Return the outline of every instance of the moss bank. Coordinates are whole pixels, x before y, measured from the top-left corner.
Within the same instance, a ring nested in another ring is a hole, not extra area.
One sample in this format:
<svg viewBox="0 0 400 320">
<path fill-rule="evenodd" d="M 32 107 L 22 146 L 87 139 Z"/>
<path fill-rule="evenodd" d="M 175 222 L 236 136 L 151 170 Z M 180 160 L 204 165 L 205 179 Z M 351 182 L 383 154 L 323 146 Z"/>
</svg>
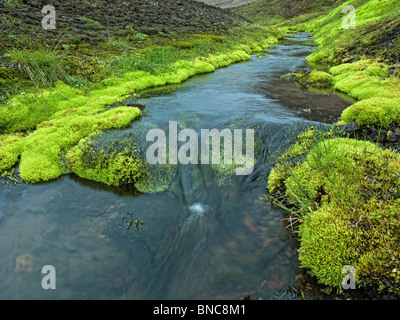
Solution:
<svg viewBox="0 0 400 320">
<path fill-rule="evenodd" d="M 387 128 L 391 123 L 400 121 L 400 85 L 397 77 L 388 73 L 388 66 L 373 60 L 361 60 L 356 62 L 344 64 L 331 68 L 330 71 L 334 77 L 334 85 L 335 89 L 342 91 L 359 100 L 354 104 L 345 110 L 342 115 L 342 123 L 345 123 L 354 121 L 359 125 L 373 126 L 383 128 Z"/>
<path fill-rule="evenodd" d="M 370 287 L 384 291 L 399 293 L 400 278 L 397 271 L 400 255 L 399 239 L 400 231 L 398 226 L 400 198 L 400 155 L 390 150 L 383 150 L 378 146 L 370 142 L 337 137 L 331 132 L 319 133 L 312 129 L 299 137 L 299 142 L 288 150 L 279 160 L 269 177 L 268 188 L 275 202 L 291 211 L 294 221 L 301 222 L 298 231 L 300 244 L 299 257 L 302 267 L 306 268 L 322 284 L 341 293 L 343 276 L 342 269 L 346 264 L 355 267 L 357 287 Z"/>
</svg>

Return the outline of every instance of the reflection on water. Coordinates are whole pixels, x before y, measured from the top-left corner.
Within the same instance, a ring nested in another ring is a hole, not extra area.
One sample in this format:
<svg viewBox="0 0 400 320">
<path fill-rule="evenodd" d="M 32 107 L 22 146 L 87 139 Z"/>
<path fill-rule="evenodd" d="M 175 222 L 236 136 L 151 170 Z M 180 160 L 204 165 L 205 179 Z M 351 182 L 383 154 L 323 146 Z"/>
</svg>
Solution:
<svg viewBox="0 0 400 320">
<path fill-rule="evenodd" d="M 254 298 L 273 299 L 289 287 L 297 285 L 298 267 L 296 242 L 286 230 L 282 219 L 286 213 L 272 207 L 263 199 L 267 174 L 273 163 L 271 155 L 281 148 L 287 147 L 297 130 L 301 130 L 303 118 L 279 101 L 279 97 L 260 92 L 260 84 L 266 89 L 284 73 L 297 71 L 305 67 L 304 57 L 315 48 L 301 43 L 310 39 L 300 34 L 285 44 L 269 49 L 267 58 L 253 58 L 250 62 L 236 64 L 207 75 L 197 76 L 180 85 L 148 90 L 141 95 L 141 101 L 147 106 L 147 115 L 127 129 L 111 133 L 112 137 L 132 132 L 144 139 L 146 132 L 153 128 L 168 128 L 168 121 L 178 121 L 180 128 L 254 128 L 262 139 L 260 158 L 251 176 L 234 176 L 218 185 L 215 173 L 206 165 L 180 167 L 168 190 L 152 194 L 141 194 L 132 190 L 107 187 L 72 176 L 66 176 L 55 181 L 33 185 L 20 184 L 14 185 L 0 184 L 0 299 L 238 299 L 249 294 Z M 43 290 L 41 268 L 45 265 L 53 265 L 56 270 L 56 290 Z"/>
</svg>

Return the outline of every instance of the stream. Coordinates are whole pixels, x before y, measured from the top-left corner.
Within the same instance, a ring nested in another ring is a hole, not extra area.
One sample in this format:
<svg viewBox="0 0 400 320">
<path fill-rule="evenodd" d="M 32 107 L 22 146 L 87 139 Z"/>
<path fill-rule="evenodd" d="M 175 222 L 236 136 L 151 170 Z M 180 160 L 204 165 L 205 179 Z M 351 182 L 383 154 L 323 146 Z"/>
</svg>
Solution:
<svg viewBox="0 0 400 320">
<path fill-rule="evenodd" d="M 150 129 L 159 128 L 168 133 L 169 121 L 177 121 L 179 131 L 184 128 L 199 129 L 254 129 L 257 142 L 257 161 L 253 172 L 248 175 L 226 175 L 208 164 L 178 165 L 166 181 L 163 189 L 153 193 L 142 193 L 126 188 L 114 188 L 80 178 L 71 174 L 51 182 L 35 184 L 0 184 L 0 299 L 239 299 L 250 294 L 252 299 L 299 299 L 306 273 L 299 266 L 296 240 L 286 228 L 284 211 L 271 205 L 264 199 L 268 174 L 274 163 L 273 156 L 290 145 L 296 136 L 306 125 L 313 124 L 322 126 L 335 120 L 352 101 L 332 91 L 315 92 L 289 81 L 280 79 L 281 75 L 309 68 L 326 68 L 309 65 L 304 58 L 316 49 L 308 34 L 298 33 L 259 55 L 253 55 L 250 61 L 238 63 L 209 74 L 196 76 L 180 84 L 146 90 L 124 103 L 144 103 L 147 114 L 128 128 L 107 133 L 108 138 L 117 139 L 128 134 L 136 135 L 146 148 L 145 136 Z M 44 265 L 53 265 L 56 271 L 56 290 L 44 290 L 41 285 L 44 275 L 41 271 Z M 315 289 L 303 298 L 322 298 Z"/>
</svg>

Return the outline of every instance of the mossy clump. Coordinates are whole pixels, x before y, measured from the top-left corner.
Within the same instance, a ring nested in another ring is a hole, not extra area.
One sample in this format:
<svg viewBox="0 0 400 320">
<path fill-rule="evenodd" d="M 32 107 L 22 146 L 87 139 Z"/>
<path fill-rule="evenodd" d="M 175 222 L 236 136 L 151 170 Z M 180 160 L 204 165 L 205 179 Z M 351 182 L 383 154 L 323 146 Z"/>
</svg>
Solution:
<svg viewBox="0 0 400 320">
<path fill-rule="evenodd" d="M 138 108 L 126 107 L 113 108 L 103 112 L 103 108 L 93 108 L 87 107 L 86 110 L 75 110 L 75 112 L 67 113 L 62 117 L 44 122 L 32 133 L 23 140 L 23 146 L 19 170 L 21 177 L 24 181 L 31 182 L 47 181 L 57 178 L 68 171 L 63 168 L 61 159 L 63 154 L 73 147 L 82 139 L 99 130 L 116 129 L 125 127 L 140 116 L 141 112 Z"/>
<path fill-rule="evenodd" d="M 399 86 L 395 78 L 388 78 L 387 66 L 372 60 L 361 60 L 350 64 L 345 63 L 331 68 L 330 72 L 334 77 L 333 83 L 336 89 L 345 93 L 359 100 L 375 97 L 380 97 L 391 98 L 400 97 L 399 90 Z"/>
<path fill-rule="evenodd" d="M 370 59 L 368 60 L 360 60 L 356 62 L 342 64 L 331 68 L 330 71 L 334 77 L 334 89 L 344 92 L 353 97 L 359 100 L 342 112 L 341 120 L 345 123 L 354 121 L 359 125 L 373 126 L 381 128 L 386 128 L 392 123 L 399 121 L 400 117 L 400 85 L 398 79 L 394 76 L 389 76 L 388 71 L 388 66 L 382 63 Z"/>
<path fill-rule="evenodd" d="M 357 244 L 356 235 L 352 230 L 351 220 L 345 218 L 345 215 L 336 208 L 329 206 L 324 206 L 305 217 L 299 228 L 299 234 L 301 238 L 301 245 L 299 251 L 299 258 L 302 267 L 307 268 L 313 276 L 317 278 L 319 282 L 325 285 L 336 288 L 340 288 L 343 277 L 342 268 L 347 265 L 354 265 L 355 249 Z"/>
<path fill-rule="evenodd" d="M 108 185 L 117 186 L 124 184 L 134 184 L 138 182 L 143 183 L 147 178 L 147 174 L 148 168 L 141 156 L 140 147 L 134 135 L 128 135 L 112 141 L 105 141 L 102 137 L 102 133 L 95 133 L 82 140 L 66 154 L 65 161 L 67 168 L 81 177 L 91 180 L 104 183 Z"/>
<path fill-rule="evenodd" d="M 273 199 L 292 214 L 300 224 L 298 231 L 300 244 L 299 255 L 301 266 L 308 269 L 311 275 L 315 276 L 322 285 L 342 291 L 342 269 L 346 264 L 355 267 L 358 288 L 371 286 L 378 289 L 400 294 L 400 278 L 397 270 L 400 259 L 400 231 L 399 222 L 400 214 L 398 210 L 400 203 L 400 156 L 390 149 L 384 150 L 374 143 L 339 137 L 327 137 L 322 135 L 304 149 L 306 155 L 299 161 L 290 161 L 290 156 L 279 160 L 269 177 L 268 188 Z"/>
<path fill-rule="evenodd" d="M 271 169 L 268 180 L 268 189 L 271 194 L 274 193 L 280 192 L 283 186 L 285 180 L 283 174 L 287 166 L 291 167 L 294 162 L 293 160 L 298 158 L 303 157 L 309 152 L 310 147 L 314 144 L 316 140 L 327 137 L 333 133 L 331 131 L 323 132 L 312 126 L 303 132 L 297 137 L 297 141 L 290 146 L 286 151 L 277 158 L 277 162 L 275 167 Z"/>
<path fill-rule="evenodd" d="M 368 126 L 373 126 L 386 128 L 394 122 L 400 122 L 400 98 L 395 99 L 385 98 L 370 98 L 357 102 L 349 107 L 343 111 L 341 118 L 346 123 L 354 121 L 360 126 L 364 125 Z"/>
<path fill-rule="evenodd" d="M 318 71 L 314 69 L 315 70 L 313 70 L 307 74 L 303 73 L 297 73 L 294 78 L 298 82 L 306 86 L 308 86 L 318 88 L 327 88 L 332 86 L 333 78 L 333 76 L 327 73 L 322 71 Z"/>
<path fill-rule="evenodd" d="M 4 172 L 3 171 L 11 169 L 15 164 L 17 162 L 22 151 L 22 141 L 24 138 L 24 134 L 10 134 L 6 135 L 0 135 L 0 173 Z"/>
</svg>

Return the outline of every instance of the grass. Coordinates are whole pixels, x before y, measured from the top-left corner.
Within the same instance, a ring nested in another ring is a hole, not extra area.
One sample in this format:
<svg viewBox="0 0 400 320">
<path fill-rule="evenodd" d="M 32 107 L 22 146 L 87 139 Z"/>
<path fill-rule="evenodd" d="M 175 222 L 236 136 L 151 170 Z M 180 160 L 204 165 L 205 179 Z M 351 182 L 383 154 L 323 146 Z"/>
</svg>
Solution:
<svg viewBox="0 0 400 320">
<path fill-rule="evenodd" d="M 30 182 L 48 181 L 57 178 L 68 171 L 64 170 L 61 159 L 62 155 L 75 145 L 82 139 L 99 130 L 107 130 L 120 128 L 128 125 L 140 116 L 140 110 L 137 108 L 123 107 L 115 108 L 105 111 L 100 108 L 86 107 L 86 111 L 80 110 L 75 112 L 65 113 L 63 117 L 42 123 L 34 132 L 30 134 L 24 139 L 19 170 L 21 178 L 25 181 Z"/>
<path fill-rule="evenodd" d="M 86 17 L 81 16 L 80 18 L 86 22 L 86 25 L 90 25 L 99 26 L 97 27 L 101 26 L 101 23 L 97 21 L 90 19 Z"/>
<path fill-rule="evenodd" d="M 52 86 L 56 82 L 60 80 L 67 81 L 66 67 L 60 54 L 54 51 L 51 51 L 47 49 L 33 50 L 21 50 L 16 48 L 8 51 L 4 56 L 13 62 L 11 64 L 15 64 L 17 69 L 22 73 L 22 77 L 28 79 L 32 82 L 36 89 L 38 89 Z"/>
</svg>

